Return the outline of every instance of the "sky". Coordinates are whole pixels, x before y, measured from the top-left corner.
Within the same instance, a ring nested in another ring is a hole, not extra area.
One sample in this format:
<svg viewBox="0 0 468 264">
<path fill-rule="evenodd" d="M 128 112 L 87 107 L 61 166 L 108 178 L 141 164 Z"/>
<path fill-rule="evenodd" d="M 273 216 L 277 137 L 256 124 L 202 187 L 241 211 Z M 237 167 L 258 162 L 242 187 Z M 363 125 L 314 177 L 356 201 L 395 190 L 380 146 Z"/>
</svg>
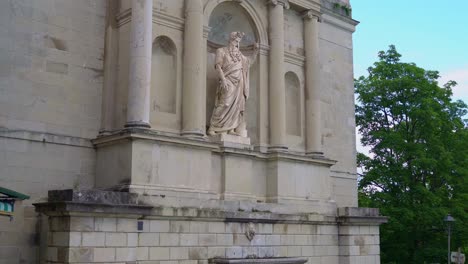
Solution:
<svg viewBox="0 0 468 264">
<path fill-rule="evenodd" d="M 442 84 L 450 80 L 456 81 L 459 85 L 453 89 L 453 98 L 462 100 L 468 103 L 468 0 L 453 0 L 447 1 L 425 0 L 351 0 L 353 19 L 360 21 L 353 36 L 354 46 L 354 65 L 355 77 L 367 74 L 367 68 L 377 60 L 377 53 L 381 50 L 387 50 L 389 45 L 394 44 L 402 56 L 401 60 L 405 62 L 412 62 L 427 70 L 436 70 L 440 72 Z"/>
<path fill-rule="evenodd" d="M 459 84 L 453 88 L 453 99 L 460 99 L 468 104 L 468 0 L 452 0 L 448 1 L 426 0 L 351 0 L 353 19 L 360 21 L 353 36 L 354 52 L 354 72 L 355 78 L 367 74 L 367 70 L 377 59 L 377 53 L 382 50 L 386 51 L 389 45 L 394 44 L 397 50 L 402 55 L 401 62 L 414 62 L 418 66 L 428 70 L 438 70 L 441 76 L 440 86 L 450 80 L 455 80 Z M 368 150 L 359 144 L 359 135 L 357 135 L 357 150 L 366 154 Z"/>
</svg>

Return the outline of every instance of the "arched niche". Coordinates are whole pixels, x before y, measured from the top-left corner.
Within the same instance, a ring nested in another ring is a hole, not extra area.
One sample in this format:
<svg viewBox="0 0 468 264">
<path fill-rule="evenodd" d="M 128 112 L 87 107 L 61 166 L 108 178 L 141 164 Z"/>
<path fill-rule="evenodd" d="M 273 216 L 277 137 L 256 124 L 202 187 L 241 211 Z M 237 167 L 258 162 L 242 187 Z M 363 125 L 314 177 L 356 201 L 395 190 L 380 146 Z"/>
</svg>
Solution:
<svg viewBox="0 0 468 264">
<path fill-rule="evenodd" d="M 214 67 L 216 49 L 226 46 L 228 43 L 230 33 L 234 31 L 244 32 L 245 35 L 241 43 L 241 52 L 246 56 L 252 55 L 254 44 L 260 42 L 258 30 L 252 18 L 243 5 L 235 1 L 224 1 L 214 7 L 210 13 L 208 24 L 210 30 L 207 41 L 207 64 L 206 69 L 207 73 L 206 88 L 206 118 L 208 127 L 214 105 L 218 82 L 218 77 Z M 247 129 L 252 141 L 255 141 L 256 135 L 257 117 L 256 113 L 258 104 L 256 103 L 257 99 L 258 82 L 259 68 L 258 63 L 254 63 L 250 68 L 250 96 L 247 102 L 245 115 L 247 124 Z"/>
<path fill-rule="evenodd" d="M 290 71 L 285 74 L 285 90 L 286 99 L 285 97 L 286 103 L 286 130 L 289 135 L 301 136 L 301 113 L 300 108 L 301 104 L 300 99 L 300 86 L 300 81 L 297 75 L 293 72 Z"/>
<path fill-rule="evenodd" d="M 168 36 L 159 36 L 154 40 L 152 48 L 152 65 L 151 69 L 152 73 L 151 84 L 151 112 L 161 112 L 175 114 L 176 112 L 177 84 L 177 51 L 174 43 Z"/>
</svg>

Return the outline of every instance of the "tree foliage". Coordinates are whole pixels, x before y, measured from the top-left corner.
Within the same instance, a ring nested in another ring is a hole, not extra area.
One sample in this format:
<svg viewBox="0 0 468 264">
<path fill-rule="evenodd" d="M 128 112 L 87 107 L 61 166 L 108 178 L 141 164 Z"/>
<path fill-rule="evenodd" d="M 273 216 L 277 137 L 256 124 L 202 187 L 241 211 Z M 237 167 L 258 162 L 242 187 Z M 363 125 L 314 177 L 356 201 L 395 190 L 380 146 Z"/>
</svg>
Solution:
<svg viewBox="0 0 468 264">
<path fill-rule="evenodd" d="M 389 222 L 381 227 L 381 245 L 382 263 L 442 263 L 446 261 L 447 251 L 447 235 L 443 219 L 449 212 L 456 220 L 452 240 L 453 250 L 460 246 L 468 253 L 468 130 L 463 118 L 467 113 L 467 106 L 461 101 L 452 101 L 452 88 L 457 84 L 451 81 L 441 87 L 438 82 L 439 72 L 422 69 L 413 63 L 404 63 L 400 61 L 401 56 L 392 44 L 386 52 L 379 52 L 379 59 L 368 71 L 369 75 L 355 80 L 355 87 L 357 96 L 356 115 L 357 126 L 362 137 L 361 144 L 370 148 L 369 155 L 358 153 L 358 166 L 361 172 L 359 184 L 360 206 L 380 208 L 382 214 L 389 217 Z"/>
</svg>

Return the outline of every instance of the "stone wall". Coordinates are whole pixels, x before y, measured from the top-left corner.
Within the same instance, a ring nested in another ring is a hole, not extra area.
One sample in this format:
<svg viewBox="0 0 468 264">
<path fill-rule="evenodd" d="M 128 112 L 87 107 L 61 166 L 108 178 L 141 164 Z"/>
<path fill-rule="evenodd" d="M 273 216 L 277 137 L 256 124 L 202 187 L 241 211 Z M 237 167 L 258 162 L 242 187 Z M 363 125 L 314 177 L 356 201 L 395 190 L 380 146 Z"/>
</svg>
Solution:
<svg viewBox="0 0 468 264">
<path fill-rule="evenodd" d="M 106 4 L 105 0 L 89 1 L 63 0 L 59 1 L 37 0 L 5 0 L 0 3 L 0 186 L 28 194 L 32 198 L 14 208 L 17 212 L 11 222 L 6 218 L 0 218 L 0 263 L 36 263 L 41 253 L 39 249 L 41 223 L 31 204 L 45 198 L 49 189 L 78 188 L 91 188 L 94 184 L 95 152 L 89 139 L 97 137 L 100 124 L 101 97 L 103 78 L 103 66 Z"/>
<path fill-rule="evenodd" d="M 91 263 L 190 264 L 207 264 L 211 258 L 252 258 L 305 257 L 309 263 L 336 264 L 368 263 L 373 264 L 379 263 L 379 223 L 386 219 L 378 216 L 378 210 L 371 209 L 343 208 L 337 218 L 295 213 L 277 214 L 266 211 L 248 211 L 234 207 L 221 209 L 210 208 L 168 207 L 155 204 L 149 207 L 148 200 L 141 196 L 97 191 L 86 192 L 64 191 L 49 195 L 50 203 L 37 204 L 37 209 L 49 216 L 49 225 L 47 257 L 48 263 Z M 247 239 L 246 233 L 253 229 L 255 233 L 252 240 Z"/>
</svg>

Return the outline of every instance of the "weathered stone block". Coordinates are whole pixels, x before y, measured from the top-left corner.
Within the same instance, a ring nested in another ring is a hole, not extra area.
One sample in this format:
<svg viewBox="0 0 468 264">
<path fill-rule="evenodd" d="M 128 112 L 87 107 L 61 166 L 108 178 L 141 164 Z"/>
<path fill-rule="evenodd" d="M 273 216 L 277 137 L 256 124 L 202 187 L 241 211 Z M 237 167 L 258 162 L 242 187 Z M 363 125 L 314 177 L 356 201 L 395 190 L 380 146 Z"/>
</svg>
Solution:
<svg viewBox="0 0 468 264">
<path fill-rule="evenodd" d="M 208 224 L 209 232 L 212 233 L 225 233 L 225 224 L 222 222 L 209 222 Z"/>
<path fill-rule="evenodd" d="M 138 233 L 127 233 L 127 245 L 130 247 L 137 247 L 138 245 Z"/>
<path fill-rule="evenodd" d="M 95 231 L 114 232 L 116 231 L 117 225 L 117 219 L 115 218 L 95 218 Z"/>
<path fill-rule="evenodd" d="M 48 261 L 52 261 L 54 262 L 58 261 L 58 249 L 55 247 L 48 247 L 47 250 L 47 259 Z"/>
<path fill-rule="evenodd" d="M 117 218 L 117 232 L 137 232 L 137 220 L 135 219 Z"/>
<path fill-rule="evenodd" d="M 226 248 L 224 247 L 208 247 L 208 258 L 224 258 L 226 253 Z"/>
<path fill-rule="evenodd" d="M 186 221 L 170 221 L 170 232 L 175 233 L 188 233 L 190 229 L 190 222 Z"/>
<path fill-rule="evenodd" d="M 167 247 L 150 247 L 149 250 L 149 259 L 154 260 L 169 260 L 170 258 L 170 249 Z"/>
<path fill-rule="evenodd" d="M 251 243 L 244 234 L 238 233 L 234 234 L 233 235 L 233 241 L 235 246 L 247 246 L 251 245 Z"/>
<path fill-rule="evenodd" d="M 214 234 L 199 234 L 199 240 L 198 244 L 201 246 L 214 246 L 218 243 L 215 242 L 217 241 L 216 238 L 217 236 Z"/>
<path fill-rule="evenodd" d="M 126 247 L 122 248 L 116 248 L 116 261 L 128 261 L 136 261 L 137 259 L 137 248 L 133 247 Z"/>
<path fill-rule="evenodd" d="M 287 249 L 287 256 L 290 257 L 294 257 L 301 256 L 301 247 L 299 246 L 288 246 Z"/>
<path fill-rule="evenodd" d="M 125 233 L 105 233 L 105 246 L 110 247 L 118 247 L 127 246 L 127 234 Z"/>
<path fill-rule="evenodd" d="M 70 220 L 70 230 L 73 231 L 94 231 L 94 218 L 92 217 L 71 217 Z"/>
<path fill-rule="evenodd" d="M 138 241 L 138 246 L 158 246 L 160 241 L 159 238 L 159 234 L 155 233 L 139 233 L 138 236 L 139 236 Z"/>
<path fill-rule="evenodd" d="M 315 255 L 314 246 L 302 246 L 301 249 L 301 256 L 313 256 Z"/>
<path fill-rule="evenodd" d="M 159 232 L 157 233 L 169 232 L 170 230 L 170 223 L 169 221 L 161 220 L 150 220 L 150 232 Z"/>
<path fill-rule="evenodd" d="M 149 258 L 149 248 L 147 247 L 137 247 L 137 260 L 148 260 Z"/>
<path fill-rule="evenodd" d="M 197 246 L 198 244 L 198 239 L 199 235 L 197 234 L 180 234 L 180 245 L 183 246 Z"/>
<path fill-rule="evenodd" d="M 208 223 L 206 222 L 190 222 L 190 233 L 208 233 L 209 231 Z"/>
<path fill-rule="evenodd" d="M 207 259 L 208 256 L 207 247 L 193 247 L 189 248 L 189 259 L 196 260 L 200 260 Z"/>
<path fill-rule="evenodd" d="M 265 238 L 265 245 L 272 246 L 277 245 L 281 245 L 281 236 L 279 235 L 266 235 Z"/>
<path fill-rule="evenodd" d="M 94 250 L 95 249 L 91 248 L 79 247 L 81 248 L 69 248 L 67 251 L 68 258 L 67 258 L 69 262 L 93 262 L 94 260 Z"/>
<path fill-rule="evenodd" d="M 69 245 L 69 236 L 68 232 L 53 232 L 52 235 L 52 245 L 57 246 L 63 246 L 65 247 Z"/>
<path fill-rule="evenodd" d="M 82 233 L 80 232 L 69 232 L 69 246 L 72 247 L 76 247 L 81 246 L 82 237 Z"/>
<path fill-rule="evenodd" d="M 216 245 L 219 246 L 229 246 L 233 245 L 233 235 L 231 234 L 216 234 Z M 224 227 L 223 228 L 224 230 Z"/>
<path fill-rule="evenodd" d="M 229 258 L 241 258 L 242 256 L 242 247 L 238 247 L 236 246 L 234 247 L 228 247 L 226 250 L 226 257 Z"/>
<path fill-rule="evenodd" d="M 96 262 L 110 262 L 115 261 L 116 255 L 116 249 L 114 248 L 94 248 L 94 256 L 93 261 Z"/>
<path fill-rule="evenodd" d="M 189 255 L 189 249 L 186 247 L 170 247 L 170 259 L 173 260 L 187 260 Z"/>
<path fill-rule="evenodd" d="M 94 247 L 105 246 L 105 233 L 97 232 L 83 232 L 82 235 L 82 245 L 86 247 Z"/>
<path fill-rule="evenodd" d="M 162 233 L 159 235 L 160 239 L 160 246 L 175 246 L 179 245 L 179 234 L 166 233 Z"/>
</svg>

